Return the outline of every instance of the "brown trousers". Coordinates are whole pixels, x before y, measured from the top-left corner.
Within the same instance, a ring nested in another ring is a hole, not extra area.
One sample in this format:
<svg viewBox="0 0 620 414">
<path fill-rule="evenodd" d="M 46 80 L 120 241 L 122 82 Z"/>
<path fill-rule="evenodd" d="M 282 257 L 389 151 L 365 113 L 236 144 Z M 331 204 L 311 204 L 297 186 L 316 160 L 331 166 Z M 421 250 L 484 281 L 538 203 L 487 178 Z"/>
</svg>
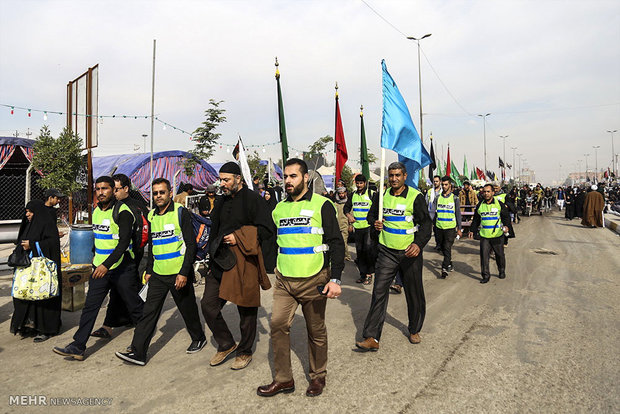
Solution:
<svg viewBox="0 0 620 414">
<path fill-rule="evenodd" d="M 271 337 L 274 355 L 275 381 L 281 383 L 293 380 L 290 352 L 290 330 L 297 306 L 301 305 L 308 333 L 309 375 L 311 379 L 322 378 L 326 376 L 327 355 L 328 349 L 325 321 L 325 313 L 327 298 L 318 292 L 317 286 L 328 284 L 330 272 L 325 268 L 315 275 L 307 278 L 292 278 L 283 276 L 276 269 L 276 279 L 273 302 L 271 324 Z"/>
</svg>

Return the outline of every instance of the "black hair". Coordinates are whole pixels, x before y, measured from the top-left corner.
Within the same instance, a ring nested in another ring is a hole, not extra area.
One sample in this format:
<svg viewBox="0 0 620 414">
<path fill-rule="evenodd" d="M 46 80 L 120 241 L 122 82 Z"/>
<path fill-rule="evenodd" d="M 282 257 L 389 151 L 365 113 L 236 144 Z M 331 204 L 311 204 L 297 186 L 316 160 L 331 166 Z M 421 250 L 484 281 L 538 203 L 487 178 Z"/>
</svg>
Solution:
<svg viewBox="0 0 620 414">
<path fill-rule="evenodd" d="M 285 166 L 298 165 L 302 174 L 307 174 L 308 172 L 308 168 L 306 163 L 304 160 L 297 158 L 291 158 L 286 161 Z"/>
<path fill-rule="evenodd" d="M 184 191 L 188 192 L 193 190 L 193 185 L 189 183 L 186 183 L 184 187 Z"/>
<path fill-rule="evenodd" d="M 449 176 L 445 176 L 441 178 L 441 181 L 444 182 L 450 182 L 451 184 L 452 180 Z"/>
<path fill-rule="evenodd" d="M 436 178 L 440 179 L 441 181 L 441 176 L 437 175 L 435 175 L 434 174 L 433 179 Z"/>
<path fill-rule="evenodd" d="M 357 176 L 356 174 L 354 181 L 359 182 L 367 182 L 367 178 L 362 174 L 358 174 Z"/>
<path fill-rule="evenodd" d="M 391 170 L 401 170 L 403 174 L 407 174 L 407 170 L 404 164 L 400 162 L 392 162 L 388 167 L 388 171 Z"/>
<path fill-rule="evenodd" d="M 484 185 L 483 188 L 490 187 L 493 191 L 494 189 L 494 188 L 492 184 L 488 183 Z"/>
<path fill-rule="evenodd" d="M 166 184 L 168 190 L 170 191 L 171 189 L 171 185 L 169 181 L 165 178 L 161 177 L 154 179 L 152 183 L 152 187 L 158 184 Z"/>
<path fill-rule="evenodd" d="M 97 178 L 95 184 L 101 183 L 105 183 L 109 184 L 111 188 L 114 188 L 115 184 L 113 178 L 109 176 L 101 176 Z"/>
<path fill-rule="evenodd" d="M 131 190 L 131 182 L 128 176 L 124 174 L 116 174 L 112 176 L 113 181 L 117 181 L 120 183 L 121 187 L 127 187 Z"/>
</svg>

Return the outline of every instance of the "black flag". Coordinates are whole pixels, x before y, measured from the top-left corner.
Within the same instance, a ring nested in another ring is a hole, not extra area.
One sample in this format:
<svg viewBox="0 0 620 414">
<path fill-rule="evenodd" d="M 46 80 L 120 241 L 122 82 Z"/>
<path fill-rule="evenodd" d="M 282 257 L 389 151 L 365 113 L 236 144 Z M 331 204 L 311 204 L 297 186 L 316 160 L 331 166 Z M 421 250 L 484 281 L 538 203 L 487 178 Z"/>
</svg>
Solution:
<svg viewBox="0 0 620 414">
<path fill-rule="evenodd" d="M 432 181 L 434 169 L 435 170 L 437 168 L 436 165 L 434 150 L 432 139 L 431 138 L 430 156 L 431 162 L 429 165 L 429 174 L 428 176 Z"/>
<path fill-rule="evenodd" d="M 502 159 L 501 158 L 500 156 L 499 158 L 499 168 L 500 168 L 504 167 L 504 163 Z"/>
</svg>

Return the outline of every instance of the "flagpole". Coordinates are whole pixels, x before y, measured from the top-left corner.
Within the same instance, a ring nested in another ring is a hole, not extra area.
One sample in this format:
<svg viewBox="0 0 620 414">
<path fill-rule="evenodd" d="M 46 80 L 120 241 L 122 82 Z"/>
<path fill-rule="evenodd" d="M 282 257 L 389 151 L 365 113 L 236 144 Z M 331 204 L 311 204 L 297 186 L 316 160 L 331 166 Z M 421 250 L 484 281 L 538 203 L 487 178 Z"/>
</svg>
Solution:
<svg viewBox="0 0 620 414">
<path fill-rule="evenodd" d="M 379 189 L 379 202 L 378 211 L 379 209 L 378 221 L 383 221 L 383 200 L 384 190 L 383 185 L 384 187 L 385 171 L 385 148 L 382 147 L 381 150 L 380 178 Z"/>
<path fill-rule="evenodd" d="M 151 182 L 149 183 L 150 191 L 150 197 L 149 204 L 150 208 L 153 208 L 153 194 L 152 183 L 154 179 L 153 164 L 153 146 L 154 140 L 153 136 L 154 130 L 154 103 L 155 81 L 155 74 L 156 52 L 156 39 L 153 39 L 153 53 L 152 76 L 152 91 L 151 114 L 151 128 L 150 132 L 151 138 L 150 147 L 150 178 Z"/>
</svg>

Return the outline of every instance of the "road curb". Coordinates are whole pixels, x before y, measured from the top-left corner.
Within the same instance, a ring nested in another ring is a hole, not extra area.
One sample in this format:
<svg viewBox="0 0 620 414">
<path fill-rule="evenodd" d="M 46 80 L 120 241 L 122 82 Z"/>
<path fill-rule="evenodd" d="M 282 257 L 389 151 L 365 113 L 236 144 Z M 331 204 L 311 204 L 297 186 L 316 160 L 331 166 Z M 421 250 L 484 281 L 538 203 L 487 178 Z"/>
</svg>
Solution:
<svg viewBox="0 0 620 414">
<path fill-rule="evenodd" d="M 617 222 L 612 220 L 608 217 L 605 217 L 605 227 L 606 227 L 617 234 L 620 235 L 620 226 Z"/>
</svg>

